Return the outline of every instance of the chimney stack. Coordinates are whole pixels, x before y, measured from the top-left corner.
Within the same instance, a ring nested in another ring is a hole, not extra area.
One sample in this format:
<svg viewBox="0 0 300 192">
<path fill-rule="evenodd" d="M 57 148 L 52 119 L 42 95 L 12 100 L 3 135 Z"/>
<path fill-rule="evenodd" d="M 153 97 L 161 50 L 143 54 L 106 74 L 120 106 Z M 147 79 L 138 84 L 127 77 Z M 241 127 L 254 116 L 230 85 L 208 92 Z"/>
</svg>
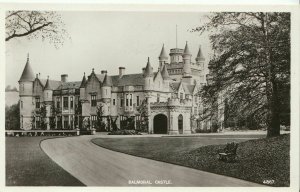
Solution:
<svg viewBox="0 0 300 192">
<path fill-rule="evenodd" d="M 107 74 L 107 70 L 103 70 L 102 69 L 101 74 Z"/>
<path fill-rule="evenodd" d="M 125 73 L 125 67 L 119 67 L 119 78 L 121 78 Z"/>
<path fill-rule="evenodd" d="M 68 74 L 62 74 L 61 76 L 61 80 L 64 84 L 65 83 L 68 81 Z"/>
</svg>

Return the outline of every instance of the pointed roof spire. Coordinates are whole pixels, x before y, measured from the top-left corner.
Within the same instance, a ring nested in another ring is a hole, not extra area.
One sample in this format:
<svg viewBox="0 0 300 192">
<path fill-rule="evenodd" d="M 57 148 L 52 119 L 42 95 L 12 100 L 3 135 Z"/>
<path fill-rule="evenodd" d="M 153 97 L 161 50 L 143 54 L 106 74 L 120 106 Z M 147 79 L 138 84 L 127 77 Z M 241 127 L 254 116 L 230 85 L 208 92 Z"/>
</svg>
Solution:
<svg viewBox="0 0 300 192">
<path fill-rule="evenodd" d="M 201 45 L 199 45 L 199 50 L 197 55 L 196 60 L 205 59 L 202 52 L 201 47 Z"/>
<path fill-rule="evenodd" d="M 103 80 L 102 86 L 107 86 L 105 87 L 109 86 L 107 87 L 112 86 L 112 82 L 111 77 L 106 74 L 105 75 L 105 76 Z"/>
<path fill-rule="evenodd" d="M 171 79 L 168 73 L 167 67 L 165 64 L 164 66 L 161 73 L 164 80 L 168 80 Z"/>
<path fill-rule="evenodd" d="M 84 74 L 80 87 L 80 88 L 84 88 L 86 83 L 85 71 Z"/>
<path fill-rule="evenodd" d="M 148 56 L 148 60 L 145 70 L 145 74 L 144 72 L 145 77 L 152 77 L 153 75 L 153 70 L 151 66 L 149 57 Z"/>
<path fill-rule="evenodd" d="M 182 54 L 191 55 L 191 53 L 188 46 L 188 42 L 186 40 L 185 50 L 184 48 L 184 53 Z"/>
<path fill-rule="evenodd" d="M 164 48 L 164 44 L 163 44 L 160 55 L 159 56 L 160 61 L 162 59 L 168 59 L 168 57 L 166 53 Z"/>
<path fill-rule="evenodd" d="M 48 76 L 45 86 L 44 90 L 52 90 L 52 88 L 50 86 L 49 80 L 49 76 Z"/>
<path fill-rule="evenodd" d="M 27 55 L 27 61 L 23 71 L 21 77 L 19 81 L 34 81 L 34 74 L 32 69 L 30 65 L 29 58 L 29 52 Z"/>
<path fill-rule="evenodd" d="M 158 76 L 162 76 L 161 73 L 160 67 L 159 69 L 158 67 L 158 71 L 155 75 L 154 79 L 156 79 Z"/>
</svg>

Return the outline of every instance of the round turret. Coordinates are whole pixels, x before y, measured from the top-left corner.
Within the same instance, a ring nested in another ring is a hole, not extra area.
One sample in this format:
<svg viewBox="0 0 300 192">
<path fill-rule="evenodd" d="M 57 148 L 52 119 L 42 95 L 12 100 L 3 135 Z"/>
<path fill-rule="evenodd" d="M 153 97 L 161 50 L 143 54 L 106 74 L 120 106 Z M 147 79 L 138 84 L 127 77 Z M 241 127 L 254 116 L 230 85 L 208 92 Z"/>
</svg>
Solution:
<svg viewBox="0 0 300 192">
<path fill-rule="evenodd" d="M 191 74 L 191 56 L 192 56 L 188 46 L 188 44 L 186 41 L 185 50 L 184 48 L 184 53 L 182 54 L 183 60 L 183 72 L 184 76 L 190 76 Z"/>
<path fill-rule="evenodd" d="M 170 87 L 169 88 L 170 84 L 171 80 L 172 80 L 169 75 L 168 72 L 167 67 L 165 64 L 164 66 L 161 73 L 163 78 L 164 85 L 164 89 L 168 91 L 169 91 Z"/>
<path fill-rule="evenodd" d="M 145 69 L 144 78 L 144 90 L 148 91 L 149 90 L 153 90 L 153 68 L 151 66 L 150 61 L 148 56 L 148 60 L 147 65 Z"/>
<path fill-rule="evenodd" d="M 32 128 L 32 111 L 34 110 L 34 106 L 32 102 L 33 100 L 33 86 L 34 80 L 35 80 L 33 71 L 30 65 L 29 58 L 29 54 L 27 57 L 27 61 L 19 81 L 19 86 L 20 106 L 20 129 L 27 130 L 33 129 Z"/>
<path fill-rule="evenodd" d="M 84 73 L 84 77 L 83 75 L 82 81 L 80 87 L 80 100 L 86 99 L 85 98 L 85 88 L 86 82 L 85 71 Z"/>
<path fill-rule="evenodd" d="M 34 74 L 32 69 L 30 65 L 29 58 L 29 54 L 27 57 L 27 61 L 21 76 L 19 82 L 19 95 L 22 96 L 27 96 L 32 95 L 33 91 L 33 84 L 35 77 L 34 79 Z"/>
<path fill-rule="evenodd" d="M 101 96 L 103 101 L 108 102 L 110 101 L 111 97 L 111 90 L 112 84 L 111 77 L 106 74 L 105 75 L 102 85 L 101 90 Z"/>
<path fill-rule="evenodd" d="M 196 58 L 195 58 L 197 66 L 198 65 L 199 65 L 201 70 L 205 69 L 204 68 L 204 63 L 205 59 L 202 52 L 201 47 L 202 46 L 199 46 L 199 50 Z"/>
<path fill-rule="evenodd" d="M 168 57 L 164 48 L 164 43 L 163 46 L 161 50 L 161 52 L 158 58 L 159 58 L 159 65 L 160 69 L 162 69 L 164 64 L 164 63 L 168 61 Z"/>
<path fill-rule="evenodd" d="M 52 99 L 53 91 L 50 84 L 49 75 L 45 85 L 44 90 L 44 100 L 47 104 L 47 102 L 52 102 Z"/>
</svg>

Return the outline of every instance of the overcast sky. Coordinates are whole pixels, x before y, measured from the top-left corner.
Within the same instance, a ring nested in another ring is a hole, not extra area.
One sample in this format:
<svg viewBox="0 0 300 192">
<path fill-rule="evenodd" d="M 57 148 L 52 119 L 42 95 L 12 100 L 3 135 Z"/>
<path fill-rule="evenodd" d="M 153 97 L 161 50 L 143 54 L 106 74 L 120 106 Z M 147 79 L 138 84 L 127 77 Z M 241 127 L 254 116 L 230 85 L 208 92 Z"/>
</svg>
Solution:
<svg viewBox="0 0 300 192">
<path fill-rule="evenodd" d="M 113 75 L 118 74 L 118 67 L 122 66 L 126 68 L 125 73 L 140 73 L 146 65 L 147 57 L 150 57 L 150 61 L 156 72 L 158 65 L 158 58 L 163 42 L 168 54 L 170 48 L 175 48 L 176 44 L 176 23 L 178 26 L 178 47 L 183 49 L 187 40 L 192 54 L 192 60 L 194 61 L 200 44 L 207 61 L 211 52 L 208 36 L 205 34 L 200 36 L 199 33 L 192 33 L 187 31 L 200 25 L 203 21 L 205 13 L 177 13 L 167 12 L 163 13 L 153 12 L 59 12 L 62 16 L 62 20 L 65 22 L 67 30 L 71 38 L 66 40 L 63 46 L 57 49 L 46 41 L 36 40 L 27 40 L 26 38 L 12 39 L 6 43 L 6 85 L 18 86 L 18 82 L 26 62 L 27 53 L 30 53 L 30 62 L 33 69 L 34 73 L 41 73 L 42 78 L 47 78 L 47 74 L 52 79 L 60 80 L 60 75 L 65 73 L 69 75 L 69 81 L 81 81 L 84 71 L 89 75 L 94 67 L 97 74 L 102 70 L 108 70 L 108 74 Z"/>
</svg>

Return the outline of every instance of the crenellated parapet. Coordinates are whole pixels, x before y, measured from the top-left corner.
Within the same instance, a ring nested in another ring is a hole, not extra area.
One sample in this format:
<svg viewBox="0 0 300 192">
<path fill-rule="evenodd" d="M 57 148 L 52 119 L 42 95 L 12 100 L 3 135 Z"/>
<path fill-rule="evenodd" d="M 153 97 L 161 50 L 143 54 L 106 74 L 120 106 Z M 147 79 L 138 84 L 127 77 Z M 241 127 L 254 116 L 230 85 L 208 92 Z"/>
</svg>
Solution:
<svg viewBox="0 0 300 192">
<path fill-rule="evenodd" d="M 157 102 L 151 103 L 151 107 L 160 107 L 165 106 L 172 107 L 172 106 L 176 107 L 180 107 L 184 106 L 187 107 L 191 107 L 192 105 L 192 100 L 190 99 L 186 99 L 172 98 L 168 98 L 168 101 L 164 102 Z"/>
<path fill-rule="evenodd" d="M 187 99 L 172 98 L 169 98 L 168 101 L 168 105 L 171 106 L 186 106 L 191 107 L 192 105 L 192 100 L 190 99 L 185 98 Z"/>
</svg>

